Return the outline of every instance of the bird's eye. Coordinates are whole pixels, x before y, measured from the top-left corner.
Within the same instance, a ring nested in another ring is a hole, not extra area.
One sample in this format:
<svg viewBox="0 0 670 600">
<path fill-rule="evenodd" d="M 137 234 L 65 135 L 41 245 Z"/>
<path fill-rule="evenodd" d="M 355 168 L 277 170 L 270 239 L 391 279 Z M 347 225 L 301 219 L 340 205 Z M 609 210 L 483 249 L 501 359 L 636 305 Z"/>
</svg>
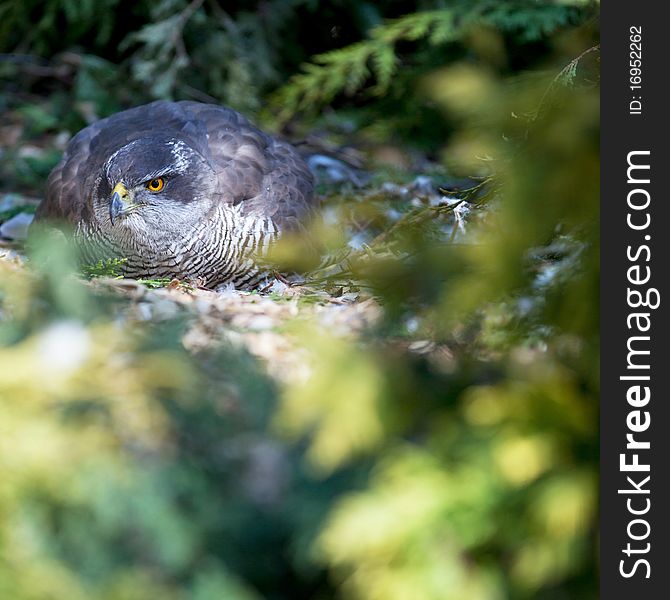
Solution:
<svg viewBox="0 0 670 600">
<path fill-rule="evenodd" d="M 164 178 L 160 177 L 151 180 L 146 183 L 146 188 L 152 192 L 160 192 L 163 188 L 165 184 Z"/>
</svg>

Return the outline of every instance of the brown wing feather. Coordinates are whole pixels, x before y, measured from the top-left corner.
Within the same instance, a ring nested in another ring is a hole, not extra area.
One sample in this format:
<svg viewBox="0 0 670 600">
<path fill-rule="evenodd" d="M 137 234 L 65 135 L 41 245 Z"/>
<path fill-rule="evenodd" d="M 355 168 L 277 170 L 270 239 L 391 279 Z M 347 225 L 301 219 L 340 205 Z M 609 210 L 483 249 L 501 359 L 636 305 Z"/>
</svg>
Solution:
<svg viewBox="0 0 670 600">
<path fill-rule="evenodd" d="M 270 217 L 283 229 L 294 229 L 307 218 L 314 207 L 313 176 L 295 149 L 287 143 L 267 135 L 250 124 L 248 120 L 237 112 L 219 106 L 187 102 L 181 102 L 206 125 L 211 161 L 218 176 L 219 201 L 241 204 L 245 213 L 254 213 Z"/>
</svg>

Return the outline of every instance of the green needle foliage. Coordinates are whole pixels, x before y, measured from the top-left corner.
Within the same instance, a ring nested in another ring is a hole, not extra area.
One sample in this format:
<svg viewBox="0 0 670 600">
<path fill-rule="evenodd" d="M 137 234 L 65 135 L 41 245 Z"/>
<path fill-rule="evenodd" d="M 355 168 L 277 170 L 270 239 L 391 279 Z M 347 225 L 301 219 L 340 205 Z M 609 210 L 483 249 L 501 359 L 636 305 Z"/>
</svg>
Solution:
<svg viewBox="0 0 670 600">
<path fill-rule="evenodd" d="M 82 268 L 82 272 L 84 276 L 89 278 L 104 277 L 111 277 L 116 278 L 121 277 L 121 269 L 124 263 L 128 261 L 125 259 L 111 258 L 104 260 L 100 259 L 97 263 L 90 265 L 84 265 Z"/>
<path fill-rule="evenodd" d="M 449 6 L 436 10 L 418 12 L 388 21 L 371 29 L 367 40 L 313 57 L 311 64 L 304 65 L 304 73 L 296 74 L 277 94 L 275 103 L 283 109 L 279 116 L 291 116 L 299 111 L 311 110 L 329 103 L 339 94 L 352 96 L 372 80 L 373 84 L 368 90 L 370 94 L 379 96 L 388 93 L 400 68 L 408 68 L 400 62 L 396 47 L 402 42 L 425 41 L 428 45 L 449 51 L 449 44 L 463 41 L 476 28 L 487 27 L 516 37 L 521 42 L 537 41 L 564 26 L 578 21 L 582 15 L 577 7 L 530 1 L 507 2 L 499 3 L 488 0 L 452 2 Z"/>
<path fill-rule="evenodd" d="M 450 175 L 472 178 L 455 201 L 389 194 L 384 184 L 415 179 L 417 173 L 376 172 L 363 186 L 320 184 L 325 215 L 339 217 L 314 233 L 329 255 L 311 262 L 301 298 L 280 297 L 275 289 L 246 296 L 256 314 L 266 302 L 294 315 L 272 331 L 245 329 L 218 304 L 242 298 L 228 293 L 208 307 L 194 289 L 105 291 L 108 284 L 84 282 L 68 248 L 51 239 L 36 245 L 29 267 L 10 257 L 0 263 L 0 597 L 16 600 L 312 600 L 465 600 L 597 598 L 598 333 L 599 59 L 596 3 L 579 1 L 313 2 L 226 3 L 194 0 L 81 2 L 0 0 L 0 75 L 3 79 L 0 168 L 3 190 L 38 196 L 66 131 L 123 106 L 160 97 L 213 99 L 261 114 L 274 127 L 291 117 L 290 126 L 320 134 L 332 126 L 337 143 L 368 149 L 400 139 L 404 149 L 424 148 L 431 160 L 435 186 L 450 185 Z M 288 239 L 277 247 L 277 257 L 294 266 L 309 263 L 304 244 Z M 371 324 L 340 329 L 338 318 L 348 309 L 377 315 Z M 104 261 L 87 269 L 87 277 L 117 276 L 120 262 Z M 178 309 L 155 310 L 174 293 L 194 295 Z M 366 233 L 365 244 L 348 245 L 350 231 Z M 149 280 L 146 288 L 173 287 L 173 281 Z M 4 218 L 18 212 L 13 199 Z"/>
<path fill-rule="evenodd" d="M 367 488 L 348 495 L 333 508 L 316 544 L 317 557 L 332 571 L 347 598 L 450 599 L 597 597 L 595 582 L 598 434 L 598 90 L 588 85 L 547 91 L 552 81 L 511 85 L 477 66 L 456 65 L 431 77 L 426 89 L 461 123 L 461 137 L 447 148 L 471 166 L 473 146 L 487 155 L 495 173 L 497 199 L 489 202 L 487 218 L 472 232 L 478 243 L 437 245 L 414 235 L 400 239 L 396 255 L 373 253 L 371 257 L 349 257 L 346 277 L 367 282 L 382 297 L 387 316 L 363 345 L 334 340 L 327 334 L 303 329 L 299 339 L 308 340 L 315 374 L 309 385 L 295 384 L 285 391 L 277 423 L 290 435 L 309 439 L 308 458 L 318 473 L 329 474 L 369 456 L 375 460 Z M 527 118 L 512 117 L 514 110 L 528 114 Z M 543 111 L 523 110 L 544 103 Z"/>
</svg>

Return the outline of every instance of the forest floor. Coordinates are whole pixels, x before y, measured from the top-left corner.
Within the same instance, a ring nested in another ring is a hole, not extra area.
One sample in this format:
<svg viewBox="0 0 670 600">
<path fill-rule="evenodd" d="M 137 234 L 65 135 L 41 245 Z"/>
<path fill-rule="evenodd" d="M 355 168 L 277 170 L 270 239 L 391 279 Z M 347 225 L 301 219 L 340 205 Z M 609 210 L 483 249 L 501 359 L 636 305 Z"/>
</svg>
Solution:
<svg viewBox="0 0 670 600">
<path fill-rule="evenodd" d="M 82 280 L 95 292 L 110 293 L 122 298 L 122 310 L 116 316 L 127 324 L 166 321 L 179 317 L 185 317 L 190 325 L 181 342 L 187 350 L 196 352 L 218 343 L 227 342 L 244 349 L 261 360 L 269 375 L 279 380 L 295 379 L 304 367 L 298 347 L 293 344 L 288 330 L 295 321 L 316 323 L 321 328 L 337 335 L 354 337 L 380 319 L 382 307 L 373 294 L 346 280 L 346 274 L 336 273 L 335 283 L 308 284 L 292 283 L 283 277 L 273 280 L 259 290 L 245 291 L 231 289 L 215 290 L 199 288 L 180 282 L 148 282 L 104 276 L 88 279 L 82 276 Z M 0 259 L 20 270 L 30 270 L 30 262 L 25 255 L 23 238 L 25 226 L 30 220 L 38 199 L 8 194 L 0 197 L 6 208 L 4 223 L 1 230 L 4 235 L 0 240 Z M 388 196 L 408 196 L 409 205 L 422 202 L 410 190 L 387 182 L 385 188 Z M 361 244 L 360 238 L 373 236 L 361 228 L 354 232 L 348 225 L 351 251 Z M 329 210 L 328 199 L 323 197 L 327 220 Z M 423 178 L 417 183 L 425 188 L 429 180 Z M 400 215 L 389 209 L 392 218 L 399 219 Z"/>
<path fill-rule="evenodd" d="M 315 136 L 309 141 L 305 156 L 317 179 L 317 190 L 322 207 L 323 224 L 326 230 L 340 232 L 339 249 L 326 268 L 319 271 L 318 282 L 298 279 L 296 284 L 280 277 L 257 291 L 207 290 L 176 282 L 142 282 L 111 277 L 95 277 L 86 284 L 97 290 L 109 290 L 124 299 L 121 318 L 133 322 L 159 322 L 179 316 L 187 317 L 190 326 L 182 342 L 187 349 L 195 351 L 224 340 L 242 346 L 263 361 L 271 375 L 280 379 L 294 376 L 301 363 L 286 332 L 289 324 L 297 320 L 314 322 L 328 331 L 345 336 L 354 336 L 377 321 L 383 309 L 372 293 L 356 284 L 343 266 L 350 254 L 360 256 L 373 251 L 388 251 L 389 236 L 415 221 L 435 217 L 435 237 L 451 241 L 462 236 L 470 205 L 446 194 L 443 189 L 446 179 L 440 168 L 418 155 L 411 155 L 397 148 L 384 147 L 371 149 L 365 156 L 351 149 L 336 148 L 327 141 L 327 136 Z M 67 134 L 44 134 L 29 142 L 21 141 L 22 121 L 9 119 L 0 129 L 0 156 L 4 178 L 0 200 L 0 260 L 11 262 L 18 269 L 30 269 L 24 250 L 26 231 L 43 190 L 48 172 L 67 142 Z"/>
<path fill-rule="evenodd" d="M 262 361 L 270 375 L 281 380 L 293 377 L 300 368 L 301 362 L 286 332 L 286 327 L 297 319 L 315 322 L 330 332 L 345 336 L 352 336 L 374 323 L 380 315 L 380 305 L 370 294 L 343 291 L 341 287 L 329 292 L 286 283 L 276 278 L 261 290 L 247 291 L 230 289 L 216 290 L 195 287 L 176 281 L 165 283 L 146 282 L 130 279 L 103 276 L 81 280 L 95 293 L 110 293 L 122 299 L 122 309 L 116 317 L 128 324 L 152 322 L 159 323 L 179 317 L 188 319 L 189 327 L 182 341 L 187 350 L 196 352 L 218 343 L 227 342 L 243 348 Z M 24 252 L 22 242 L 0 238 L 0 260 L 19 270 L 30 270 L 30 263 Z"/>
</svg>

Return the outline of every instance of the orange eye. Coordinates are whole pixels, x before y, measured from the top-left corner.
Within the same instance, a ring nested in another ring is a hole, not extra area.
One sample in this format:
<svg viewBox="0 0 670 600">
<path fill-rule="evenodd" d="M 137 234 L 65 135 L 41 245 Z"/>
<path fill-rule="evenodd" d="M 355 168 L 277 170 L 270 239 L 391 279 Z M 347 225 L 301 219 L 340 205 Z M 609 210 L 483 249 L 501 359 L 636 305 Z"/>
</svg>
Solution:
<svg viewBox="0 0 670 600">
<path fill-rule="evenodd" d="M 160 177 L 161 178 L 156 178 L 151 180 L 147 182 L 146 187 L 152 192 L 160 192 L 164 187 L 165 183 L 164 178 Z"/>
</svg>

